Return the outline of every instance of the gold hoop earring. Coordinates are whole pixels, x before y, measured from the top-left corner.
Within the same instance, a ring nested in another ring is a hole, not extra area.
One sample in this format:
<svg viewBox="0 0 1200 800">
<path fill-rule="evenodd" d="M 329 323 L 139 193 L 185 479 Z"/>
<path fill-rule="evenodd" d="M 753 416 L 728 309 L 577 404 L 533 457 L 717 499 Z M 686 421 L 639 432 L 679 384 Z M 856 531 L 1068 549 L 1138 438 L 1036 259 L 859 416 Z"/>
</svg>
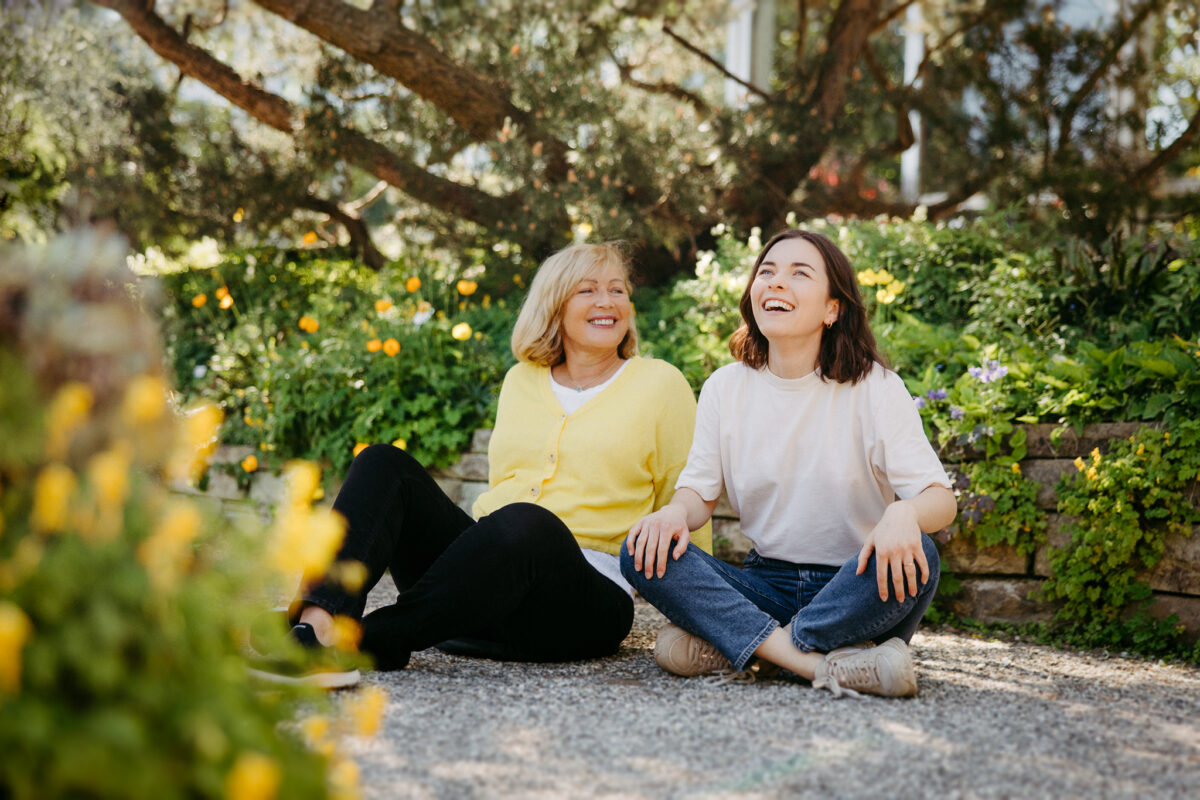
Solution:
<svg viewBox="0 0 1200 800">
<path fill-rule="evenodd" d="M 830 329 L 834 323 L 835 320 L 828 320 L 830 321 L 826 321 L 825 326 L 826 329 Z"/>
</svg>

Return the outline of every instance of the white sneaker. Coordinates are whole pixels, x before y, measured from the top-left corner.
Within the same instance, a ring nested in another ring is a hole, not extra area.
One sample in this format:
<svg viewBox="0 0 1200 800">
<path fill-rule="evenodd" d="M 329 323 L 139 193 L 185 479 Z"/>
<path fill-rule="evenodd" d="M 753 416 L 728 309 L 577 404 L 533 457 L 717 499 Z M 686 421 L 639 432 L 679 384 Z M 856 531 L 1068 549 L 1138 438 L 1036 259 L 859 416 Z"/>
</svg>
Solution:
<svg viewBox="0 0 1200 800">
<path fill-rule="evenodd" d="M 673 624 L 669 625 L 658 633 L 655 650 L 655 659 L 659 666 L 667 672 L 686 677 L 719 673 L 733 670 L 731 662 L 718 651 L 715 646 L 700 637 L 696 636 Z"/>
<path fill-rule="evenodd" d="M 857 698 L 862 693 L 891 697 L 915 696 L 918 692 L 913 661 L 908 647 L 900 638 L 893 638 L 881 645 L 864 649 L 859 647 L 840 648 L 827 654 L 817 668 L 812 683 L 815 688 L 826 688 L 837 697 L 844 695 Z"/>
</svg>

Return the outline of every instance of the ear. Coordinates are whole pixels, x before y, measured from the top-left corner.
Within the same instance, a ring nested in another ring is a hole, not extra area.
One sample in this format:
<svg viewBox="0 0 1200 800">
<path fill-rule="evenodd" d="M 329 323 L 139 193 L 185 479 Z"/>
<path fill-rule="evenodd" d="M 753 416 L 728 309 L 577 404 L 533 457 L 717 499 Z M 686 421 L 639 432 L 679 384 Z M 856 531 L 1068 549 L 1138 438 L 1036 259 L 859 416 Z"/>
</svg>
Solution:
<svg viewBox="0 0 1200 800">
<path fill-rule="evenodd" d="M 840 316 L 840 301 L 837 299 L 830 299 L 827 303 L 827 312 L 824 321 L 827 327 L 828 327 L 836 322 Z"/>
</svg>

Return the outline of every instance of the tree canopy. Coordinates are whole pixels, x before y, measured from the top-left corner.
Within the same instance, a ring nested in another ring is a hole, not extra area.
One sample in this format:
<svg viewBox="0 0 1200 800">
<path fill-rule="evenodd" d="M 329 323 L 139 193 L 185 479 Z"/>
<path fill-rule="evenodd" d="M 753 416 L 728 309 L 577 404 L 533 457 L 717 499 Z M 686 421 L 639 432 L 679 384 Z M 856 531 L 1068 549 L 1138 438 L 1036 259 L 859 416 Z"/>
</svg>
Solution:
<svg viewBox="0 0 1200 800">
<path fill-rule="evenodd" d="M 926 209 L 932 217 L 951 213 L 979 191 L 1001 204 L 1035 197 L 1083 235 L 1099 239 L 1120 228 L 1196 206 L 1196 193 L 1164 192 L 1165 181 L 1197 166 L 1200 137 L 1200 13 L 1192 3 L 1142 0 L 1107 20 L 1075 28 L 1058 17 L 1059 2 L 923 0 L 925 51 L 914 80 L 903 81 L 903 19 L 913 0 L 851 0 L 778 3 L 771 79 L 761 86 L 731 75 L 722 62 L 729 3 L 712 0 L 496 0 L 492 2 L 296 0 L 98 0 L 81 8 L 68 30 L 60 19 L 41 25 L 96 65 L 90 106 L 109 109 L 110 140 L 98 142 L 52 118 L 68 109 L 26 96 L 0 132 L 30 147 L 29 119 L 59 130 L 58 166 L 47 170 L 94 195 L 92 215 L 113 217 L 138 243 L 203 232 L 229 237 L 248 224 L 267 232 L 304 213 L 323 215 L 372 265 L 383 262 L 375 240 L 395 235 L 428 237 L 464 248 L 511 244 L 521 270 L 578 234 L 635 241 L 646 280 L 662 280 L 686 266 L 718 222 L 740 229 L 780 227 L 786 216 L 909 216 L 918 204 L 899 192 L 899 156 L 915 139 L 909 112 L 920 112 L 925 168 L 922 190 L 940 194 Z M 726 81 L 739 85 L 745 103 L 724 102 Z M 12 73 L 29 76 L 32 45 Z M 8 155 L 5 170 L 33 180 Z"/>
</svg>

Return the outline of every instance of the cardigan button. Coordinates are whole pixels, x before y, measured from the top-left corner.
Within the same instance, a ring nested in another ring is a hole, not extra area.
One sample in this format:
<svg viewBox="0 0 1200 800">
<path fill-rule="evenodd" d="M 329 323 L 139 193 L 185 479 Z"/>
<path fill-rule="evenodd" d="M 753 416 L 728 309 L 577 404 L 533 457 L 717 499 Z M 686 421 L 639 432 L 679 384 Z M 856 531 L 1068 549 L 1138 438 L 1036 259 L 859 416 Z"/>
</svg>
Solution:
<svg viewBox="0 0 1200 800">
<path fill-rule="evenodd" d="M 556 456 L 554 453 L 550 453 L 548 458 L 550 463 L 554 463 L 556 460 Z"/>
<path fill-rule="evenodd" d="M 529 490 L 531 491 L 530 492 L 531 496 L 536 496 L 538 493 L 538 487 L 534 487 Z"/>
</svg>

